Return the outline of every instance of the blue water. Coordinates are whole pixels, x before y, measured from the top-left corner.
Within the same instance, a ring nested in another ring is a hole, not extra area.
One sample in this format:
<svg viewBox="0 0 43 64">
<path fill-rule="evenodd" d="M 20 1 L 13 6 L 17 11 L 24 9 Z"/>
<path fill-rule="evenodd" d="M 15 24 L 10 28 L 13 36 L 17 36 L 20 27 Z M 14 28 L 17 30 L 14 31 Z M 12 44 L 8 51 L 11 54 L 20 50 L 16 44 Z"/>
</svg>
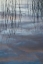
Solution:
<svg viewBox="0 0 43 64">
<path fill-rule="evenodd" d="M 13 62 L 0 62 L 0 64 L 42 64 L 39 62 L 17 62 L 11 61 Z"/>
</svg>

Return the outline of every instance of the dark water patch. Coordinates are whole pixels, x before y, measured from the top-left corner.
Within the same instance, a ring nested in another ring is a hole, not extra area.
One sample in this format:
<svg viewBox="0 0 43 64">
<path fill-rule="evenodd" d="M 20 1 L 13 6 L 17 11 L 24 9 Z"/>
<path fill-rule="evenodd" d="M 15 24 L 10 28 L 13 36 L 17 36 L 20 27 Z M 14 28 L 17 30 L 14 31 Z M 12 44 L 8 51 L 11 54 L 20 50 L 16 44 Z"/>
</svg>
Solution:
<svg viewBox="0 0 43 64">
<path fill-rule="evenodd" d="M 8 53 L 2 50 L 1 52 L 0 50 L 0 58 L 7 57 L 12 57 L 19 56 L 15 53 L 9 53 L 8 51 Z"/>
<path fill-rule="evenodd" d="M 17 62 L 11 61 L 13 62 L 0 62 L 0 64 L 41 64 L 41 62 Z"/>
</svg>

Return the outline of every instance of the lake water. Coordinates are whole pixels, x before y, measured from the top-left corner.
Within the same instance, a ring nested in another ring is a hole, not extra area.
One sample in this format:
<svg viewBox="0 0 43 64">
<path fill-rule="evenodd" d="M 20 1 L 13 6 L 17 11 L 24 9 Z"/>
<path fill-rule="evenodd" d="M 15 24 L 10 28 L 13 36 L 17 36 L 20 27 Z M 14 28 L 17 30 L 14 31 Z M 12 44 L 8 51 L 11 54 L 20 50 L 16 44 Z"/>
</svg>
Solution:
<svg viewBox="0 0 43 64">
<path fill-rule="evenodd" d="M 0 64 L 41 64 L 41 62 L 20 62 L 13 61 L 9 62 L 0 62 Z"/>
</svg>

